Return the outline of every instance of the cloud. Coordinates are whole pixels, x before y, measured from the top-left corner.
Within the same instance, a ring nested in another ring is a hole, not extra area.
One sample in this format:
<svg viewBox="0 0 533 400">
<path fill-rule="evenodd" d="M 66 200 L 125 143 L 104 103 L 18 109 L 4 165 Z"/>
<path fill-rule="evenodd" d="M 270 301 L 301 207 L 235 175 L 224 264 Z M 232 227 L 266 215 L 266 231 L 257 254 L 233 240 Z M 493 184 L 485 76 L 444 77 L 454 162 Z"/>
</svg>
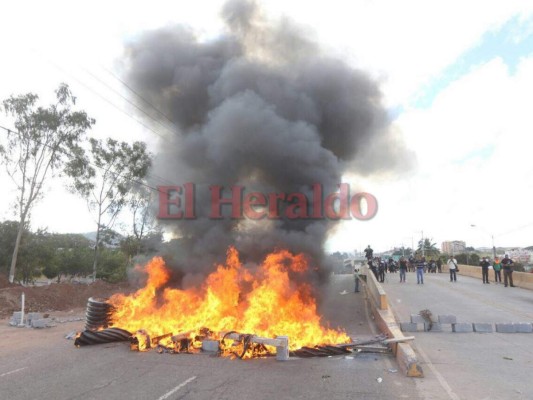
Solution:
<svg viewBox="0 0 533 400">
<path fill-rule="evenodd" d="M 353 237 L 364 235 L 379 242 L 383 230 L 387 231 L 388 241 L 380 241 L 381 246 L 401 245 L 402 236 L 420 236 L 422 230 L 438 241 L 460 239 L 475 245 L 490 245 L 490 238 L 488 234 L 470 228 L 470 224 L 475 224 L 494 234 L 497 245 L 532 246 L 533 220 L 528 212 L 533 194 L 533 166 L 530 161 L 533 150 L 533 123 L 529 108 L 533 101 L 533 57 L 521 59 L 514 74 L 498 57 L 478 67 L 440 92 L 429 109 L 409 109 L 395 121 L 418 158 L 418 169 L 412 177 L 395 183 L 366 182 L 380 202 L 379 215 L 363 227 L 354 225 L 348 227 L 345 233 L 336 239 L 343 243 L 353 242 Z"/>
</svg>

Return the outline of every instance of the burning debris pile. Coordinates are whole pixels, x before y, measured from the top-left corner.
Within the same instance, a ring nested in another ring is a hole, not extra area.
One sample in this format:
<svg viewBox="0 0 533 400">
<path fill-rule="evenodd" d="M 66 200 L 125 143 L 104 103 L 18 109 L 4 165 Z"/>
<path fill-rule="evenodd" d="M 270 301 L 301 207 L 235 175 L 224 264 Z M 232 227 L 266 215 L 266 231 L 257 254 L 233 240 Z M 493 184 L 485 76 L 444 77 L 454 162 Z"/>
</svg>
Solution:
<svg viewBox="0 0 533 400">
<path fill-rule="evenodd" d="M 132 349 L 142 351 L 155 348 L 162 353 L 196 352 L 208 348 L 226 355 L 248 358 L 283 352 L 287 352 L 309 347 L 350 343 L 351 339 L 341 330 L 330 329 L 322 325 L 311 286 L 298 278 L 300 274 L 305 274 L 309 267 L 307 258 L 302 254 L 293 255 L 288 250 L 279 250 L 270 254 L 254 270 L 244 267 L 235 248 L 229 248 L 225 265 L 219 265 L 200 287 L 183 290 L 167 286 L 171 272 L 166 268 L 162 258 L 155 257 L 142 269 L 148 276 L 146 285 L 131 295 L 114 295 L 108 301 L 113 312 L 110 318 L 111 328 L 133 333 L 128 336 L 131 340 Z M 98 332 L 81 333 L 75 345 L 84 345 L 90 342 L 100 343 L 108 337 L 112 339 L 118 332 L 106 329 Z M 127 339 L 119 333 L 120 338 Z"/>
<path fill-rule="evenodd" d="M 247 358 L 272 353 L 276 348 L 294 352 L 304 349 L 315 356 L 332 350 L 321 346 L 333 346 L 340 352 L 352 341 L 345 332 L 322 326 L 316 303 L 318 288 L 328 278 L 331 266 L 323 250 L 328 234 L 342 216 L 340 210 L 324 217 L 324 199 L 313 192 L 312 187 L 320 187 L 323 193 L 338 194 L 343 175 L 366 176 L 410 165 L 408 154 L 389 128 L 389 118 L 382 104 L 379 86 L 364 73 L 327 54 L 291 21 L 268 21 L 255 1 L 232 0 L 226 3 L 221 14 L 228 30 L 216 38 L 201 40 L 187 27 L 167 27 L 143 33 L 128 42 L 125 60 L 126 81 L 155 111 L 151 116 L 173 133 L 162 138 L 151 173 L 150 184 L 188 185 L 194 188 L 194 205 L 166 199 L 164 214 L 180 215 L 184 207 L 188 217 L 159 221 L 178 238 L 175 248 L 165 246 L 160 253 L 166 256 L 167 266 L 160 257 L 153 258 L 144 269 L 148 276 L 146 286 L 130 296 L 116 295 L 108 299 L 113 308 L 112 327 L 131 332 L 132 348 L 142 351 L 154 347 L 161 352 L 195 352 L 208 345 L 222 354 Z M 269 214 L 266 218 L 243 218 L 232 213 L 235 204 L 242 200 L 239 193 L 228 188 L 246 188 L 252 215 Z M 274 194 L 274 212 L 259 200 L 264 193 Z M 219 197 L 213 198 L 212 187 L 220 188 Z M 175 274 L 181 274 L 178 284 L 172 279 Z M 276 195 L 286 199 L 278 202 Z"/>
</svg>

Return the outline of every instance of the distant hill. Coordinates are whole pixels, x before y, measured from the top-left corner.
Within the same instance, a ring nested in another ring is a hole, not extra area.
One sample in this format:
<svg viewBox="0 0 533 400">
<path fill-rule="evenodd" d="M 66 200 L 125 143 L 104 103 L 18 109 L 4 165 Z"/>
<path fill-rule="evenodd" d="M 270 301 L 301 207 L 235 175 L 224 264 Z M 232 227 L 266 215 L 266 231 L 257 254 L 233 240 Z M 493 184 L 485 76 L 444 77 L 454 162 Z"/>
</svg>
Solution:
<svg viewBox="0 0 533 400">
<path fill-rule="evenodd" d="M 103 233 L 104 237 L 103 241 L 104 241 L 105 245 L 109 247 L 119 247 L 121 242 L 125 237 L 119 233 L 114 231 L 107 231 Z M 79 234 L 91 241 L 94 244 L 96 240 L 96 231 L 92 232 L 81 233 Z"/>
<path fill-rule="evenodd" d="M 94 243 L 96 239 L 96 232 L 90 232 L 86 233 L 81 233 L 79 234 L 83 236 L 87 239 Z"/>
<path fill-rule="evenodd" d="M 529 246 L 527 247 L 523 248 L 526 250 L 533 251 L 533 246 Z"/>
</svg>

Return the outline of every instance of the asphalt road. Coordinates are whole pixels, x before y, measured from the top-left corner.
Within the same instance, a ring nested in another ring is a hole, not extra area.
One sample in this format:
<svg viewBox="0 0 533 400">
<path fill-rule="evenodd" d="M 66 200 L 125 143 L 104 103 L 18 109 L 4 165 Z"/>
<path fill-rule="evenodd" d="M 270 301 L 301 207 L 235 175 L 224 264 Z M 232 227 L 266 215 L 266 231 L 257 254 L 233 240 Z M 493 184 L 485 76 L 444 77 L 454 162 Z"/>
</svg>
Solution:
<svg viewBox="0 0 533 400">
<path fill-rule="evenodd" d="M 426 378 L 415 381 L 420 391 L 429 399 L 466 399 L 470 400 L 483 399 L 533 399 L 532 373 L 533 369 L 533 333 L 452 333 L 449 327 L 443 332 L 418 332 L 412 346 L 420 359 Z M 448 273 L 425 275 L 424 285 L 417 285 L 415 273 L 408 273 L 407 283 L 399 283 L 399 274 L 388 274 L 386 281 L 383 285 L 397 319 L 402 322 L 409 322 L 411 314 L 418 314 L 421 310 L 428 309 L 435 315 L 449 314 L 457 316 L 457 322 L 486 322 L 490 323 L 521 322 L 533 322 L 533 292 L 516 287 L 512 288 L 494 284 L 483 284 L 481 280 L 459 275 L 457 283 L 450 283 Z"/>
<path fill-rule="evenodd" d="M 290 399 L 427 399 L 416 379 L 402 376 L 393 356 L 377 354 L 363 354 L 306 359 L 292 358 L 287 361 L 277 361 L 273 358 L 242 361 L 216 357 L 207 354 L 189 355 L 158 354 L 153 351 L 142 353 L 130 351 L 127 342 L 75 348 L 73 341 L 64 339 L 65 334 L 83 327 L 83 322 L 68 323 L 41 330 L 8 327 L 6 321 L 0 325 L 0 400 L 51 399 L 143 399 L 229 399 L 233 400 Z M 367 312 L 363 293 L 353 293 L 353 275 L 335 275 L 323 294 L 320 310 L 333 327 L 341 326 L 354 338 L 367 338 L 377 333 Z"/>
</svg>

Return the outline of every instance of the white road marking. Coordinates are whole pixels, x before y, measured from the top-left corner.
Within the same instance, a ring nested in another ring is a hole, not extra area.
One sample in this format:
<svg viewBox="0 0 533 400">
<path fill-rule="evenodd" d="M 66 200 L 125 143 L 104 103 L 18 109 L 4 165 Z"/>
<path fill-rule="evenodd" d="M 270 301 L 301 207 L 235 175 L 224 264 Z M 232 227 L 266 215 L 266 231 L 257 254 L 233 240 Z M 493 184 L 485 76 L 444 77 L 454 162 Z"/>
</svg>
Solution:
<svg viewBox="0 0 533 400">
<path fill-rule="evenodd" d="M 453 391 L 453 390 L 444 377 L 438 371 L 427 355 L 422 349 L 419 343 L 416 343 L 416 348 L 415 352 L 418 352 L 423 360 L 434 374 L 437 379 L 439 383 L 451 400 L 461 400 Z M 396 321 L 398 321 L 399 317 L 394 308 L 391 308 L 391 312 L 392 312 Z"/>
<path fill-rule="evenodd" d="M 422 357 L 422 358 L 429 367 L 436 377 L 442 387 L 448 395 L 451 400 L 460 400 L 459 396 L 456 395 L 446 380 L 438 371 L 429 358 L 419 345 L 417 346 L 417 350 Z"/>
<path fill-rule="evenodd" d="M 166 399 L 173 394 L 183 387 L 197 378 L 196 376 L 193 376 L 180 384 L 164 395 L 159 398 L 158 400 L 164 400 Z"/>
<path fill-rule="evenodd" d="M 22 368 L 21 368 L 11 371 L 1 374 L 0 373 L 0 378 L 23 370 L 27 368 L 28 367 L 24 367 Z"/>
</svg>

